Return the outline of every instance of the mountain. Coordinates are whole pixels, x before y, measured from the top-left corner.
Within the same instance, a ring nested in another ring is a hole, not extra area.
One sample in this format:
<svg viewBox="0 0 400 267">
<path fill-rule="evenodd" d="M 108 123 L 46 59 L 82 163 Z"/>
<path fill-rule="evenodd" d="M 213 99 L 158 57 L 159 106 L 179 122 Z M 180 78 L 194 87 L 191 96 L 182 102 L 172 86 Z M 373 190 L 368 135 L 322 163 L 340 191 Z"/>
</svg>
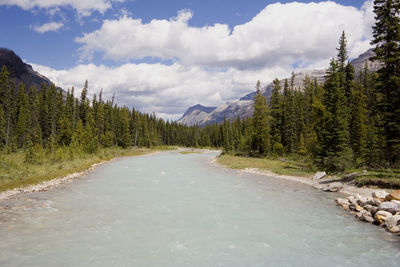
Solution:
<svg viewBox="0 0 400 267">
<path fill-rule="evenodd" d="M 242 118 L 246 118 L 252 116 L 253 110 L 253 100 L 256 92 L 251 92 L 237 100 L 228 102 L 217 107 L 212 112 L 195 112 L 193 108 L 202 105 L 196 105 L 188 109 L 178 121 L 180 123 L 188 125 L 198 125 L 203 126 L 208 124 L 219 123 L 223 122 L 224 118 L 231 120 L 235 119 L 239 116 Z M 381 63 L 368 60 L 374 56 L 374 52 L 370 49 L 355 59 L 353 59 L 350 63 L 354 66 L 356 77 L 365 66 L 366 62 L 370 71 L 376 71 L 380 68 Z M 325 79 L 325 70 L 309 70 L 295 73 L 294 86 L 297 88 L 302 88 L 306 76 L 310 77 L 312 80 L 316 79 L 318 83 L 323 83 Z M 269 100 L 272 93 L 273 84 L 272 82 L 261 89 L 261 93 Z M 283 88 L 285 80 L 285 78 L 280 80 L 281 87 Z M 286 78 L 290 81 L 290 77 Z M 191 112 L 188 111 L 192 108 Z"/>
<path fill-rule="evenodd" d="M 47 78 L 39 73 L 33 70 L 32 66 L 23 62 L 22 59 L 11 50 L 4 48 L 0 48 L 0 70 L 5 64 L 7 70 L 10 74 L 10 78 L 16 83 L 17 89 L 21 82 L 25 84 L 26 89 L 34 85 L 39 91 L 43 82 L 46 86 L 50 86 L 52 82 Z"/>
<path fill-rule="evenodd" d="M 181 118 L 179 120 L 181 123 L 189 126 L 198 125 L 207 117 L 207 115 L 214 111 L 217 107 L 208 107 L 198 104 L 188 108 Z"/>
</svg>

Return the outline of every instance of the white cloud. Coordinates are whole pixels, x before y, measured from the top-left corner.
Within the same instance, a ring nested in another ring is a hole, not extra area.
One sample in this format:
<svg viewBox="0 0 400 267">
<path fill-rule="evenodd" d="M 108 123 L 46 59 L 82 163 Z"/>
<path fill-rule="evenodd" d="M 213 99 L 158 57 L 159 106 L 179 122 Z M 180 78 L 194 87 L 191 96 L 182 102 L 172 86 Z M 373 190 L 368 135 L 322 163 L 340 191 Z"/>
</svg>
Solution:
<svg viewBox="0 0 400 267">
<path fill-rule="evenodd" d="M 43 25 L 32 26 L 33 30 L 37 32 L 42 34 L 51 31 L 57 31 L 63 27 L 65 25 L 61 22 L 48 22 L 50 23 L 41 24 Z"/>
<path fill-rule="evenodd" d="M 78 96 L 85 80 L 89 80 L 90 92 L 98 94 L 103 87 L 105 98 L 111 99 L 112 93 L 116 93 L 116 101 L 120 104 L 134 107 L 145 112 L 154 112 L 165 118 L 176 118 L 188 107 L 197 103 L 214 106 L 229 100 L 236 99 L 253 90 L 257 80 L 261 80 L 264 86 L 276 77 L 281 78 L 287 77 L 299 68 L 326 68 L 330 58 L 336 55 L 336 49 L 342 30 L 346 31 L 350 56 L 355 57 L 370 47 L 371 27 L 374 22 L 372 8 L 372 1 L 367 1 L 361 9 L 342 6 L 333 2 L 275 4 L 269 5 L 249 22 L 230 29 L 227 25 L 222 24 L 200 27 L 193 27 L 188 24 L 193 15 L 192 11 L 184 10 L 179 12 L 177 16 L 168 20 L 153 20 L 147 24 L 138 19 L 133 19 L 125 15 L 117 19 L 105 20 L 100 29 L 77 38 L 77 42 L 82 44 L 81 48 L 82 56 L 88 58 L 98 52 L 108 59 L 125 61 L 119 67 L 109 67 L 102 65 L 82 64 L 67 70 L 56 70 L 43 66 L 32 64 L 34 69 L 48 77 L 60 87 L 67 89 L 74 85 Z M 137 64 L 129 63 L 129 59 L 140 59 L 150 57 L 172 60 L 171 66 L 161 63 L 151 64 L 143 63 Z"/>
<path fill-rule="evenodd" d="M 75 86 L 75 94 L 79 95 L 84 82 L 88 78 L 90 93 L 99 93 L 102 88 L 104 96 L 110 100 L 114 92 L 117 103 L 138 109 L 145 112 L 155 112 L 165 118 L 176 118 L 185 111 L 187 107 L 199 103 L 206 105 L 218 105 L 228 100 L 236 99 L 253 90 L 257 80 L 262 80 L 264 84 L 269 83 L 274 77 L 287 75 L 286 71 L 278 67 L 254 71 L 242 71 L 232 68 L 225 71 L 208 71 L 196 66 L 188 67 L 176 62 L 172 65 L 154 64 L 133 64 L 129 63 L 113 68 L 107 67 L 103 65 L 97 66 L 93 64 L 82 65 L 66 70 L 57 70 L 47 67 L 30 63 L 36 71 L 44 75 L 61 87 L 65 89 Z"/>
<path fill-rule="evenodd" d="M 349 6 L 345 6 L 329 1 L 317 3 L 300 3 L 296 2 L 285 4 L 277 3 L 268 5 L 250 21 L 244 24 L 235 26 L 232 31 L 227 24 L 216 24 L 211 26 L 193 27 L 187 24 L 194 14 L 188 10 L 181 10 L 177 16 L 168 20 L 153 20 L 148 23 L 144 23 L 139 19 L 123 16 L 117 19 L 104 21 L 100 29 L 76 38 L 76 42 L 81 43 L 82 58 L 90 58 L 96 52 L 104 53 L 104 58 L 118 60 L 141 59 L 145 57 L 151 57 L 176 60 L 185 65 L 194 65 L 211 67 L 260 68 L 276 65 L 290 65 L 296 62 L 300 62 L 304 65 L 331 57 L 335 51 L 341 32 L 345 30 L 348 37 L 348 45 L 351 56 L 368 46 L 368 41 L 371 35 L 370 23 L 373 17 L 371 1 L 368 1 L 360 10 Z"/>
<path fill-rule="evenodd" d="M 43 9 L 53 10 L 54 8 L 61 7 L 70 7 L 74 9 L 82 16 L 86 16 L 90 15 L 93 11 L 97 11 L 103 14 L 107 9 L 111 8 L 113 0 L 0 0 L 0 5 L 6 5 L 10 6 L 14 5 L 19 7 L 25 10 L 31 10 L 36 8 Z M 118 0 L 119 3 L 122 0 Z"/>
</svg>

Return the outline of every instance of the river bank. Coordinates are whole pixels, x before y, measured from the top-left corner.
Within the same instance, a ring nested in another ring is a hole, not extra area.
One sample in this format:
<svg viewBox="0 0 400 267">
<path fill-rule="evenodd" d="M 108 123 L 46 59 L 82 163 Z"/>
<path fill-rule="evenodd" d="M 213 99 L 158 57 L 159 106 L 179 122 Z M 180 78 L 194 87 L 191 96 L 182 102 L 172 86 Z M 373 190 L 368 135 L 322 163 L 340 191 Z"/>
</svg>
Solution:
<svg viewBox="0 0 400 267">
<path fill-rule="evenodd" d="M 272 178 L 283 179 L 311 186 L 319 190 L 330 192 L 339 192 L 348 196 L 345 198 L 335 198 L 335 204 L 347 211 L 357 219 L 361 221 L 377 225 L 396 235 L 400 235 L 400 190 L 395 190 L 379 187 L 359 187 L 354 185 L 342 178 L 338 177 L 327 176 L 323 173 L 318 173 L 313 176 L 311 175 L 298 176 L 277 174 L 269 170 L 256 168 L 246 167 L 257 165 L 248 161 L 244 164 L 242 160 L 239 165 L 234 163 L 235 157 L 229 155 L 229 158 L 224 157 L 222 161 L 220 157 L 215 158 L 212 163 L 217 164 L 224 167 L 237 169 L 242 172 L 267 176 Z M 334 185 L 334 190 L 330 190 L 330 185 Z M 348 178 L 354 178 L 355 175 L 348 175 Z M 346 179 L 351 181 L 353 179 Z"/>
<path fill-rule="evenodd" d="M 23 154 L 19 153 L 3 156 L 0 171 L 0 200 L 6 199 L 21 193 L 30 193 L 40 191 L 45 191 L 58 186 L 72 181 L 92 171 L 97 166 L 115 159 L 124 157 L 154 154 L 159 150 L 151 149 L 131 149 L 109 148 L 101 150 L 95 154 L 89 155 L 82 155 L 76 158 L 62 161 L 54 162 L 50 160 L 41 164 L 30 164 L 23 162 Z"/>
<path fill-rule="evenodd" d="M 281 179 L 289 180 L 300 183 L 309 185 L 318 189 L 323 189 L 327 184 L 340 181 L 343 185 L 339 192 L 349 195 L 353 195 L 358 194 L 364 197 L 370 196 L 375 191 L 381 189 L 391 191 L 391 188 L 380 186 L 358 186 L 353 183 L 351 179 L 345 180 L 342 177 L 325 175 L 322 179 L 313 179 L 315 172 L 305 170 L 300 162 L 296 162 L 254 158 L 247 158 L 228 155 L 224 155 L 215 159 L 213 162 L 224 167 L 235 169 L 245 172 L 263 175 Z"/>
<path fill-rule="evenodd" d="M 222 168 L 208 163 L 219 153 L 215 152 L 191 153 L 181 153 L 175 151 L 149 156 L 127 157 L 104 164 L 82 179 L 51 190 L 18 195 L 2 202 L 4 210 L 0 210 L 0 251 L 0 266 L 53 266 L 60 262 L 67 266 L 260 266 L 267 264 L 273 266 L 334 266 L 343 265 L 366 266 L 397 266 L 400 249 L 400 239 L 368 224 L 355 223 L 351 217 L 332 204 L 332 199 L 343 195 L 336 193 L 328 194 L 309 186 L 278 179 L 268 179 L 264 177 Z"/>
</svg>

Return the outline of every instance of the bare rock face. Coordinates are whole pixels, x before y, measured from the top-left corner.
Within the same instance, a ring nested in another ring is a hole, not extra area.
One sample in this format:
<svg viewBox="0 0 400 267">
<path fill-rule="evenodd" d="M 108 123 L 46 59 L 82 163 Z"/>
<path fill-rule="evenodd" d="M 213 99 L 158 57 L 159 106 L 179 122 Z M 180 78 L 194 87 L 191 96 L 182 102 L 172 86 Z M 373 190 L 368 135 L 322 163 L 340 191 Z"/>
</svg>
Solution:
<svg viewBox="0 0 400 267">
<path fill-rule="evenodd" d="M 11 50 L 4 48 L 0 48 L 0 70 L 4 65 L 10 74 L 10 79 L 14 81 L 17 86 L 21 83 L 25 83 L 25 88 L 27 89 L 32 86 L 35 86 L 39 91 L 43 83 L 47 86 L 51 86 L 51 81 L 47 78 L 39 73 L 33 70 L 32 66 L 23 62 L 22 59 Z"/>
</svg>

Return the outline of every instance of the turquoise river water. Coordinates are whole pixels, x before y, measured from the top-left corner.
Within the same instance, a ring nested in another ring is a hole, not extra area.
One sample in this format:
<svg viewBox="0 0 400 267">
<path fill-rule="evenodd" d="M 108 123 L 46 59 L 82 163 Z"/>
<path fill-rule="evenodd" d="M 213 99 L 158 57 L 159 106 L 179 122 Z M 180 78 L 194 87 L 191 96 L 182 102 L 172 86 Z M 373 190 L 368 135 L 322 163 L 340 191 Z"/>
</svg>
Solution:
<svg viewBox="0 0 400 267">
<path fill-rule="evenodd" d="M 165 152 L 153 155 L 118 159 L 102 165 L 89 174 L 76 181 L 49 191 L 24 194 L 0 203 L 0 266 L 400 266 L 400 238 L 386 232 L 378 227 L 357 221 L 346 212 L 334 205 L 334 200 L 339 194 L 322 192 L 303 184 L 275 178 L 226 169 L 209 163 L 217 152 L 184 155 L 177 152 Z"/>
</svg>

